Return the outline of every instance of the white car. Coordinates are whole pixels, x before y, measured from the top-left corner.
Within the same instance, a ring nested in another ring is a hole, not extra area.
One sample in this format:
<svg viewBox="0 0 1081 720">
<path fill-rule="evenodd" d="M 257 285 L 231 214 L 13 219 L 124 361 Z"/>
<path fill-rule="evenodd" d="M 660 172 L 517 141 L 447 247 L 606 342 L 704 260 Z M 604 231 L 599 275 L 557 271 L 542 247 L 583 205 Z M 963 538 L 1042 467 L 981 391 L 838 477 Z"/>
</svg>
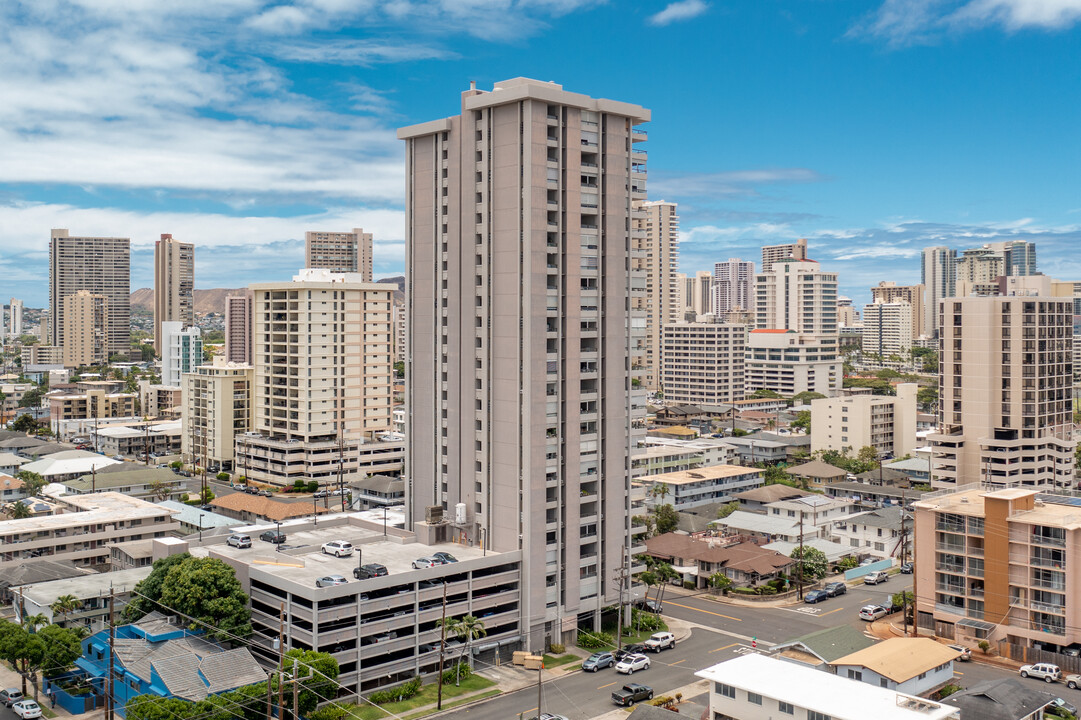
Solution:
<svg viewBox="0 0 1081 720">
<path fill-rule="evenodd" d="M 1048 663 L 1036 663 L 1038 664 L 1024 665 L 1019 669 L 1019 673 L 1023 678 L 1034 677 L 1049 683 L 1059 681 L 1062 677 L 1061 669 L 1056 665 Z"/>
<path fill-rule="evenodd" d="M 886 608 L 876 605 L 868 605 L 861 608 L 859 612 L 860 619 L 868 621 L 873 621 L 885 616 L 888 614 Z"/>
<path fill-rule="evenodd" d="M 432 568 L 438 564 L 432 558 L 426 557 L 416 559 L 412 563 L 412 567 L 416 569 Z"/>
<path fill-rule="evenodd" d="M 336 557 L 347 557 L 353 554 L 354 549 L 351 543 L 347 541 L 336 540 L 323 544 L 321 548 L 322 553 L 334 555 Z"/>
<path fill-rule="evenodd" d="M 1081 675 L 1073 674 L 1065 676 L 1066 685 L 1070 689 L 1076 689 L 1081 686 Z"/>
<path fill-rule="evenodd" d="M 618 673 L 625 674 L 632 674 L 637 670 L 642 670 L 650 668 L 650 659 L 644 655 L 640 654 L 632 654 L 625 657 L 616 664 L 615 668 Z"/>
<path fill-rule="evenodd" d="M 645 650 L 657 653 L 665 649 L 674 648 L 676 642 L 674 634 L 670 632 L 659 632 L 653 634 L 644 644 Z"/>
<path fill-rule="evenodd" d="M 23 700 L 13 704 L 11 708 L 15 715 L 23 720 L 32 720 L 42 717 L 42 712 L 38 703 L 32 700 Z"/>
</svg>

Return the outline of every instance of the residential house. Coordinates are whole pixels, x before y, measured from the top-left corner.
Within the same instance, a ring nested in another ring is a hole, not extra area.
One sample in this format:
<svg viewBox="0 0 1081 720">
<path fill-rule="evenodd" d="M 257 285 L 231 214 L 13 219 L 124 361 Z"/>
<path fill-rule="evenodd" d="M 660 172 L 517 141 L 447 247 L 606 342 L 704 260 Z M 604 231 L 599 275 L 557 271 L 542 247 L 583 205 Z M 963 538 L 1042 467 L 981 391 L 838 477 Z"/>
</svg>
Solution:
<svg viewBox="0 0 1081 720">
<path fill-rule="evenodd" d="M 839 676 L 861 681 L 872 685 L 913 695 L 928 695 L 936 691 L 954 678 L 954 662 L 962 653 L 930 638 L 909 638 L 897 637 L 881 641 L 869 647 L 855 651 L 831 662 L 832 671 Z"/>
<path fill-rule="evenodd" d="M 646 494 L 655 498 L 655 504 L 671 504 L 677 510 L 718 502 L 729 502 L 734 499 L 735 493 L 761 486 L 764 481 L 761 469 L 730 465 L 716 465 L 663 474 L 640 479 L 641 483 L 650 487 Z M 666 489 L 667 493 L 662 497 L 654 493 L 659 488 Z"/>
<path fill-rule="evenodd" d="M 238 492 L 215 498 L 210 504 L 222 515 L 249 523 L 271 523 L 288 519 L 332 512 L 334 508 L 328 508 L 314 501 L 311 503 L 285 502 L 261 496 Z"/>
<path fill-rule="evenodd" d="M 0 475 L 0 506 L 28 497 L 26 491 L 23 481 L 9 475 Z"/>
<path fill-rule="evenodd" d="M 771 484 L 736 493 L 735 498 L 740 504 L 740 509 L 751 512 L 759 512 L 765 514 L 769 511 L 767 505 L 773 502 L 807 496 L 811 494 L 801 489 L 782 484 Z"/>
<path fill-rule="evenodd" d="M 353 507 L 361 509 L 398 505 L 402 505 L 405 500 L 405 483 L 403 478 L 381 475 L 372 475 L 360 480 L 349 483 L 352 493 Z"/>
<path fill-rule="evenodd" d="M 31 461 L 12 452 L 0 452 L 0 473 L 13 476 L 17 474 L 22 466 Z"/>
<path fill-rule="evenodd" d="M 710 709 L 713 720 L 761 720 L 789 717 L 814 720 L 957 720 L 959 713 L 957 707 L 822 672 L 810 667 L 751 652 L 694 673 L 710 682 Z"/>
<path fill-rule="evenodd" d="M 778 540 L 798 542 L 801 536 L 800 522 L 796 519 L 740 510 L 734 512 L 722 519 L 713 520 L 709 523 L 710 527 L 720 531 L 725 535 L 739 535 L 748 537 L 762 544 L 773 542 Z M 807 524 L 803 529 L 803 538 L 821 537 L 821 529 Z"/>
<path fill-rule="evenodd" d="M 724 441 L 735 448 L 739 462 L 745 465 L 752 466 L 762 463 L 769 465 L 774 465 L 786 462 L 788 457 L 788 447 L 785 443 L 772 440 L 766 440 L 756 436 L 743 436 L 741 437 L 728 437 Z"/>
<path fill-rule="evenodd" d="M 845 480 L 847 474 L 845 470 L 821 461 L 815 460 L 788 469 L 787 471 L 790 476 L 799 480 L 806 480 L 809 486 L 819 489 L 824 489 L 834 482 Z"/>
<path fill-rule="evenodd" d="M 960 708 L 960 720 L 1042 720 L 1045 716 L 1044 709 L 1056 696 L 1041 690 L 1030 681 L 1009 678 L 983 681 L 950 696 L 948 702 Z"/>
<path fill-rule="evenodd" d="M 147 566 L 140 568 L 114 571 L 26 584 L 11 588 L 18 594 L 21 603 L 15 603 L 16 616 L 44 615 L 50 623 L 68 627 L 84 627 L 94 632 L 108 627 L 109 599 L 111 594 L 115 597 L 114 610 L 119 618 L 124 607 L 130 600 L 135 585 L 149 575 L 152 568 Z M 81 607 L 67 614 L 57 615 L 51 608 L 58 598 L 72 595 L 81 602 Z"/>
<path fill-rule="evenodd" d="M 904 472 L 912 481 L 922 483 L 930 483 L 930 459 L 926 457 L 913 457 L 907 459 L 899 460 L 889 463 L 884 467 Z"/>
<path fill-rule="evenodd" d="M 879 559 L 898 558 L 903 562 L 911 558 L 911 535 L 912 523 L 911 516 L 901 508 L 896 506 L 882 508 L 853 514 L 834 521 L 831 531 L 834 540 L 849 547 L 852 552 L 872 556 Z M 906 532 L 902 532 L 902 515 L 904 523 Z"/>
<path fill-rule="evenodd" d="M 802 519 L 803 524 L 808 527 L 828 527 L 839 518 L 847 516 L 861 508 L 848 501 L 816 494 L 811 494 L 805 496 L 780 500 L 767 504 L 766 508 L 769 515 L 775 517 L 785 517 L 798 521 Z"/>
<path fill-rule="evenodd" d="M 646 540 L 646 554 L 669 563 L 681 574 L 684 581 L 691 581 L 699 588 L 708 587 L 710 575 L 721 573 L 735 585 L 754 587 L 772 580 L 789 571 L 795 563 L 791 558 L 762 548 L 750 542 L 717 538 L 697 539 L 676 533 L 666 533 Z"/>
<path fill-rule="evenodd" d="M 167 500 L 157 503 L 161 506 L 171 510 L 175 510 L 174 520 L 179 523 L 181 535 L 194 535 L 201 532 L 205 532 L 219 528 L 230 528 L 245 524 L 244 521 L 209 511 L 205 511 L 196 506 L 171 500 Z"/>
<path fill-rule="evenodd" d="M 246 647 L 226 650 L 158 613 L 151 613 L 137 622 L 117 627 L 112 645 L 114 681 L 112 685 L 118 714 L 124 716 L 124 706 L 134 697 L 145 694 L 196 701 L 266 679 L 266 674 Z M 108 630 L 101 630 L 82 641 L 83 656 L 76 661 L 76 666 L 90 678 L 99 681 L 107 676 L 110 668 L 110 643 Z"/>
<path fill-rule="evenodd" d="M 38 474 L 49 483 L 55 483 L 78 478 L 91 473 L 92 470 L 100 470 L 104 467 L 117 464 L 121 462 L 93 452 L 80 450 L 66 450 L 61 452 L 53 453 L 33 462 L 24 465 L 20 469 Z"/>
<path fill-rule="evenodd" d="M 770 650 L 770 656 L 803 664 L 829 672 L 831 663 L 842 657 L 870 647 L 875 644 L 874 640 L 850 625 L 840 625 L 835 627 L 823 629 L 774 646 Z"/>
</svg>

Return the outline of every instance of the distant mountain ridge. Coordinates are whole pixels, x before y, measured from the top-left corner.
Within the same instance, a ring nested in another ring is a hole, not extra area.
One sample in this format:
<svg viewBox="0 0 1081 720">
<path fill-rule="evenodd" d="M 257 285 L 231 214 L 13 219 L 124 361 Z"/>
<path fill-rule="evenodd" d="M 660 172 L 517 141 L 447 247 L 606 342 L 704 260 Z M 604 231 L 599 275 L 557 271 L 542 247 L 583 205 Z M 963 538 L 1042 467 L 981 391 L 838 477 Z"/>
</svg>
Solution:
<svg viewBox="0 0 1081 720">
<path fill-rule="evenodd" d="M 194 298 L 195 312 L 199 315 L 214 312 L 224 312 L 226 298 L 231 295 L 238 295 L 244 293 L 246 288 L 231 289 L 227 288 L 216 288 L 212 289 L 194 289 Z M 141 309 L 148 312 L 153 312 L 154 297 L 152 288 L 140 288 L 131 293 L 130 298 L 131 307 Z M 404 275 L 375 280 L 377 282 L 397 285 L 399 291 L 395 297 L 400 301 L 404 299 L 405 281 Z"/>
</svg>

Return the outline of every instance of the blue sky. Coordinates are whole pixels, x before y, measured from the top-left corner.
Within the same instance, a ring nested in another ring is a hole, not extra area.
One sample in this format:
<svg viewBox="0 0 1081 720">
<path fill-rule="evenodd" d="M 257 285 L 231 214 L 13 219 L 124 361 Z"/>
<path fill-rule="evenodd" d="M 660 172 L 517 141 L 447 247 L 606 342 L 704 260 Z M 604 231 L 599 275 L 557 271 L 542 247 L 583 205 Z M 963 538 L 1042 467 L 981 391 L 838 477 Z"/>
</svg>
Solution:
<svg viewBox="0 0 1081 720">
<path fill-rule="evenodd" d="M 649 106 L 650 198 L 680 202 L 682 222 L 681 270 L 691 273 L 731 257 L 758 259 L 758 246 L 808 237 L 813 257 L 841 275 L 842 291 L 861 305 L 877 281 L 919 282 L 919 248 L 934 244 L 967 247 L 1002 238 L 1037 241 L 1040 268 L 1059 279 L 1081 280 L 1081 61 L 1081 0 L 497 0 L 184 0 L 10 0 L 0 4 L 0 297 L 21 297 L 32 307 L 46 304 L 49 229 L 133 238 L 133 288 L 151 285 L 152 244 L 161 232 L 198 244 L 196 287 L 238 287 L 254 281 L 290 276 L 303 259 L 303 230 L 362 227 L 376 234 L 376 276 L 403 272 L 403 149 L 393 135 L 396 127 L 457 113 L 461 89 L 522 75 L 558 82 L 570 90 Z"/>
</svg>

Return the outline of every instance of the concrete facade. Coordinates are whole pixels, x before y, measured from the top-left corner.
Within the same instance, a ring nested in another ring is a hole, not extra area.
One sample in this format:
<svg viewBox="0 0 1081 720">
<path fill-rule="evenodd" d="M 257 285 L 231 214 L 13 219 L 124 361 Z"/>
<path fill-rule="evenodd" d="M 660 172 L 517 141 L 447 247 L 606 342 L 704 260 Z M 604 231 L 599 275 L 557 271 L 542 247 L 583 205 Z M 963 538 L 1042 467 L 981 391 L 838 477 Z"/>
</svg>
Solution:
<svg viewBox="0 0 1081 720">
<path fill-rule="evenodd" d="M 714 264 L 713 294 L 710 312 L 721 318 L 734 311 L 753 311 L 756 302 L 754 288 L 755 274 L 754 263 L 736 258 Z"/>
<path fill-rule="evenodd" d="M 398 130 L 406 145 L 408 347 L 406 365 L 409 527 L 417 525 L 432 506 L 460 516 L 440 530 L 471 544 L 485 540 L 494 550 L 522 552 L 524 586 L 522 605 L 530 649 L 571 638 L 579 621 L 593 626 L 602 608 L 618 600 L 619 588 L 612 578 L 630 544 L 630 450 L 639 434 L 633 418 L 644 417 L 644 392 L 631 388 L 632 369 L 640 365 L 646 318 L 632 309 L 645 289 L 645 278 L 630 269 L 643 252 L 633 248 L 646 232 L 631 226 L 646 215 L 631 204 L 645 198 L 646 154 L 635 145 L 647 137 L 633 126 L 649 120 L 650 112 L 639 106 L 567 92 L 555 84 L 520 78 L 498 83 L 490 93 L 471 88 L 461 95 L 461 114 Z"/>
<path fill-rule="evenodd" d="M 305 268 L 327 269 L 335 273 L 355 273 L 360 275 L 363 282 L 373 282 L 372 258 L 373 254 L 373 233 L 366 233 L 360 228 L 356 228 L 351 232 L 335 232 L 309 231 L 305 233 Z"/>
<path fill-rule="evenodd" d="M 863 307 L 862 350 L 866 353 L 875 353 L 885 360 L 895 355 L 907 360 L 913 341 L 914 307 L 908 303 L 902 301 L 894 302 L 877 301 Z"/>
<path fill-rule="evenodd" d="M 653 392 L 661 388 L 663 326 L 678 320 L 682 309 L 678 305 L 677 279 L 679 238 L 679 218 L 676 204 L 662 201 L 635 202 L 635 207 L 644 212 L 632 213 L 632 267 L 643 274 L 646 280 L 646 293 L 634 297 L 634 309 L 645 316 L 644 352 L 640 379 L 642 386 Z"/>
<path fill-rule="evenodd" d="M 160 327 L 162 352 L 161 356 L 162 384 L 170 386 L 180 386 L 182 375 L 192 371 L 203 362 L 202 330 L 196 326 L 184 327 L 182 322 L 162 322 Z"/>
<path fill-rule="evenodd" d="M 128 354 L 130 341 L 130 243 L 128 238 L 72 237 L 66 229 L 54 229 L 51 233 L 50 249 L 49 316 L 51 345 L 65 346 L 64 298 L 82 289 L 107 298 L 107 311 L 105 325 L 105 355 Z"/>
<path fill-rule="evenodd" d="M 874 447 L 880 454 L 889 453 L 896 457 L 912 454 L 919 445 L 916 435 L 917 396 L 918 384 L 904 383 L 897 386 L 895 396 L 884 396 L 865 394 L 815 400 L 811 401 L 811 451 L 828 450 L 850 450 L 853 454 L 866 446 Z"/>
<path fill-rule="evenodd" d="M 807 240 L 801 238 L 794 243 L 765 246 L 762 249 L 762 254 L 761 273 L 767 273 L 772 269 L 773 263 L 779 260 L 789 259 L 798 260 L 807 260 Z"/>
<path fill-rule="evenodd" d="M 926 289 L 923 285 L 898 286 L 894 281 L 884 281 L 871 288 L 872 302 L 882 302 L 891 303 L 900 301 L 908 303 L 911 307 L 912 323 L 912 339 L 915 340 L 928 333 L 925 328 L 926 316 L 924 301 Z"/>
<path fill-rule="evenodd" d="M 253 366 L 229 362 L 217 357 L 213 364 L 203 364 L 183 376 L 183 394 L 184 432 L 182 440 L 182 454 L 187 457 L 193 457 L 211 465 L 216 464 L 228 471 L 235 470 L 235 441 L 237 436 L 249 431 L 253 425 L 252 393 L 254 380 Z"/>
<path fill-rule="evenodd" d="M 956 293 L 957 265 L 957 251 L 946 247 L 931 247 L 923 249 L 921 259 L 921 283 L 925 289 L 923 330 L 926 334 L 937 337 L 939 326 L 939 304 L 942 299 L 954 297 Z"/>
<path fill-rule="evenodd" d="M 935 488 L 960 486 L 980 481 L 999 484 L 1014 483 L 1037 486 L 1069 486 L 1075 483 L 1072 402 L 1073 301 L 1069 300 L 1020 295 L 1008 296 L 953 298 L 940 303 L 939 432 L 928 437 L 932 448 L 932 484 Z"/>
<path fill-rule="evenodd" d="M 193 292 L 194 288 L 194 244 L 176 241 L 171 234 L 162 234 L 160 239 L 155 243 L 154 326 L 155 351 L 161 355 L 163 351 L 163 322 L 179 322 L 185 327 L 193 325 L 195 321 Z"/>
<path fill-rule="evenodd" d="M 228 362 L 251 365 L 252 361 L 252 294 L 249 289 L 242 295 L 226 297 L 225 320 L 225 357 Z"/>
<path fill-rule="evenodd" d="M 80 290 L 75 293 L 64 297 L 62 304 L 65 342 L 62 348 L 63 365 L 70 368 L 104 364 L 109 360 L 108 345 L 108 300 L 104 295 L 93 294 L 85 290 Z"/>
<path fill-rule="evenodd" d="M 744 365 L 746 350 L 747 326 L 717 322 L 678 322 L 664 326 L 662 336 L 660 381 L 666 401 L 716 405 L 744 399 Z"/>
</svg>

